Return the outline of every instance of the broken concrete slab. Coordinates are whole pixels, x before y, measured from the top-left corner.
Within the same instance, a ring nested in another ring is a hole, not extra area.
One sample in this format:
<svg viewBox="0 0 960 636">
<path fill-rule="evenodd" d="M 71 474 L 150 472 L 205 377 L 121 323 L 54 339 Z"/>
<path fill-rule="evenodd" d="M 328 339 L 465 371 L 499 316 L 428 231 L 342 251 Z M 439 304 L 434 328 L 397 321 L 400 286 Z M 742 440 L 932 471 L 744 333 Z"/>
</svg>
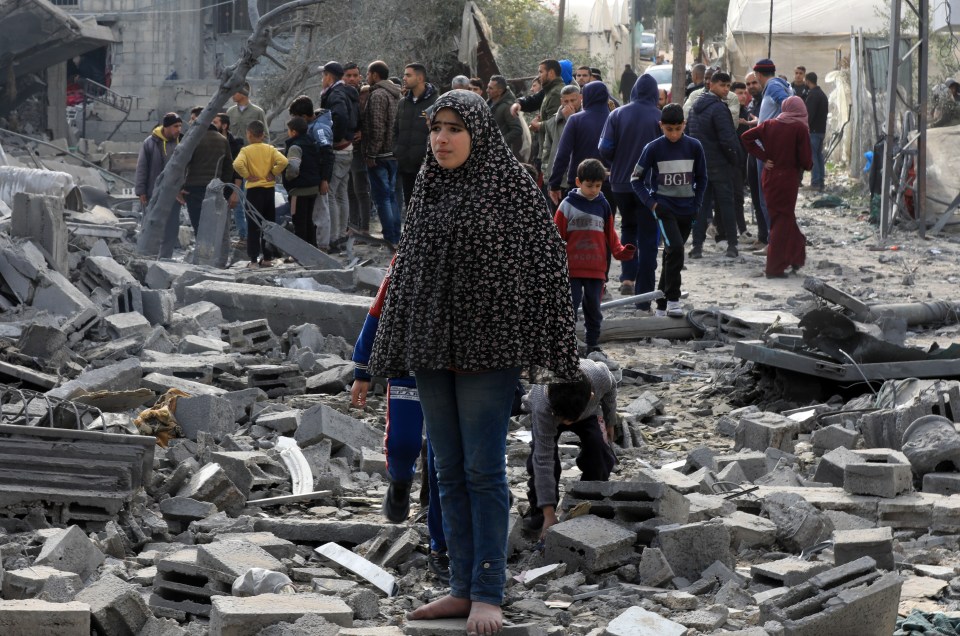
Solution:
<svg viewBox="0 0 960 636">
<path fill-rule="evenodd" d="M 149 322 L 142 314 L 135 312 L 127 312 L 125 313 L 114 314 L 104 318 L 104 322 L 110 335 L 116 339 L 132 337 L 144 337 L 153 330 Z"/>
<path fill-rule="evenodd" d="M 886 527 L 857 530 L 837 531 L 833 532 L 834 549 L 834 560 L 837 566 L 859 559 L 864 556 L 873 558 L 879 568 L 890 571 L 895 571 L 895 564 L 893 546 L 893 534 L 891 528 Z"/>
<path fill-rule="evenodd" d="M 289 477 L 283 465 L 273 459 L 262 451 L 225 451 L 211 453 L 211 460 L 221 465 L 230 480 L 244 496 L 245 499 L 249 499 L 254 489 L 266 489 L 289 481 Z"/>
<path fill-rule="evenodd" d="M 64 218 L 63 200 L 57 197 L 19 192 L 14 195 L 10 232 L 10 236 L 30 239 L 40 246 L 49 258 L 50 267 L 65 276 L 69 275 L 69 266 L 67 260 L 67 230 Z"/>
<path fill-rule="evenodd" d="M 668 562 L 659 548 L 651 548 L 645 547 L 642 552 L 640 562 L 638 566 L 638 579 L 641 584 L 654 587 L 662 587 L 671 581 L 676 576 Z"/>
<path fill-rule="evenodd" d="M 243 495 L 229 479 L 220 465 L 215 463 L 208 463 L 192 476 L 188 482 L 177 492 L 177 496 L 213 503 L 219 509 L 231 516 L 237 516 L 245 505 L 246 499 Z"/>
<path fill-rule="evenodd" d="M 343 627 L 353 627 L 353 612 L 344 601 L 327 596 L 315 594 L 264 594 L 257 596 L 240 598 L 225 596 L 217 596 L 212 599 L 213 608 L 210 617 L 210 636 L 255 636 L 265 627 L 281 622 L 293 622 L 305 615 L 318 615 L 330 622 Z"/>
<path fill-rule="evenodd" d="M 777 530 L 777 525 L 768 519 L 740 511 L 736 511 L 722 518 L 722 522 L 729 528 L 733 546 L 739 549 L 761 547 L 770 547 L 776 542 Z"/>
<path fill-rule="evenodd" d="M 763 497 L 763 509 L 769 519 L 777 526 L 777 541 L 786 549 L 792 552 L 799 552 L 829 538 L 833 530 L 831 521 L 800 495 L 790 492 L 774 492 Z"/>
<path fill-rule="evenodd" d="M 399 591 L 395 578 L 387 572 L 373 563 L 333 542 L 328 542 L 314 550 L 317 555 L 334 563 L 362 577 L 389 596 L 394 596 Z"/>
<path fill-rule="evenodd" d="M 831 564 L 814 561 L 806 561 L 795 558 L 786 558 L 750 565 L 750 573 L 753 581 L 766 585 L 792 587 L 805 582 L 815 575 L 830 569 Z"/>
<path fill-rule="evenodd" d="M 657 517 L 671 523 L 685 523 L 688 519 L 691 509 L 690 501 L 671 487 L 657 481 L 645 483 L 638 480 L 628 481 L 579 481 L 569 484 L 562 501 L 561 510 L 568 510 L 585 502 L 589 502 L 591 515 L 618 521 L 624 524 L 635 524 Z"/>
<path fill-rule="evenodd" d="M 126 582 L 111 574 L 107 573 L 78 593 L 75 600 L 89 605 L 93 626 L 106 636 L 122 636 L 138 634 L 152 614 L 137 587 Z"/>
<path fill-rule="evenodd" d="M 346 445 L 357 451 L 362 448 L 381 448 L 383 443 L 383 434 L 374 429 L 368 424 L 340 412 L 324 404 L 317 404 L 302 412 L 300 416 L 300 422 L 294 437 L 301 448 L 317 443 L 324 439 L 329 439 L 333 444 L 332 448 L 335 452 Z"/>
<path fill-rule="evenodd" d="M 637 606 L 629 608 L 612 620 L 603 631 L 603 636 L 682 636 L 687 633 L 687 627 Z"/>
<path fill-rule="evenodd" d="M 40 565 L 48 565 L 57 569 L 78 574 L 82 579 L 86 579 L 96 572 L 101 563 L 103 563 L 105 556 L 83 532 L 80 528 L 74 525 L 49 538 L 44 544 L 35 562 Z"/>
<path fill-rule="evenodd" d="M 672 525 L 662 526 L 657 529 L 657 539 L 660 549 L 676 575 L 692 581 L 698 580 L 705 569 L 718 560 L 730 568 L 734 568 L 735 560 L 731 550 L 730 530 L 719 520 L 681 525 Z"/>
<path fill-rule="evenodd" d="M 310 322 L 317 324 L 322 333 L 342 336 L 350 341 L 356 338 L 369 310 L 370 297 L 243 284 L 205 281 L 185 288 L 185 298 L 187 302 L 210 301 L 222 309 L 224 318 L 229 321 L 256 320 L 266 316 L 273 333 L 282 333 L 291 327 Z"/>
<path fill-rule="evenodd" d="M 76 590 L 80 590 L 83 586 L 82 580 L 78 574 L 64 571 L 42 565 L 35 565 L 31 567 L 3 572 L 2 581 L 2 595 L 4 599 L 11 600 L 34 598 L 38 596 L 46 583 L 52 579 L 64 579 L 67 585 L 72 586 Z"/>
<path fill-rule="evenodd" d="M 68 399 L 81 389 L 89 393 L 100 391 L 120 391 L 139 389 L 142 372 L 140 362 L 137 358 L 131 358 L 100 368 L 87 370 L 75 379 L 66 382 L 47 392 L 46 396 L 64 399 Z"/>
<path fill-rule="evenodd" d="M 844 477 L 843 486 L 846 491 L 861 495 L 874 495 L 887 498 L 893 498 L 900 494 L 912 491 L 912 474 L 909 461 L 903 453 L 889 449 L 864 449 L 854 451 L 858 458 L 847 461 L 844 467 Z"/>
<path fill-rule="evenodd" d="M 57 603 L 33 599 L 25 600 L 0 600 L 0 632 L 6 636 L 36 636 L 43 634 L 62 636 L 89 636 L 91 627 L 91 611 L 87 604 L 80 602 Z"/>
<path fill-rule="evenodd" d="M 167 392 L 171 388 L 179 390 L 191 396 L 207 395 L 218 396 L 222 396 L 228 393 L 228 391 L 220 388 L 170 375 L 166 375 L 154 372 L 155 373 L 149 373 L 142 378 L 141 385 L 162 394 Z"/>
<path fill-rule="evenodd" d="M 287 569 L 281 562 L 263 549 L 249 541 L 225 540 L 219 540 L 212 543 L 197 546 L 197 565 L 208 570 L 212 577 L 224 583 L 232 585 L 235 580 L 252 568 L 260 568 L 285 574 Z"/>
<path fill-rule="evenodd" d="M 235 432 L 237 428 L 237 414 L 232 403 L 223 397 L 208 394 L 192 397 L 182 397 L 177 400 L 174 414 L 186 437 L 194 441 L 201 432 L 209 434 L 218 441 Z"/>
<path fill-rule="evenodd" d="M 763 452 L 770 447 L 777 448 L 792 453 L 796 437 L 800 430 L 799 424 L 795 421 L 780 414 L 767 412 L 745 413 L 738 424 L 735 439 L 735 450 L 739 451 L 744 448 Z"/>
<path fill-rule="evenodd" d="M 572 569 L 580 568 L 587 572 L 597 572 L 621 565 L 632 557 L 632 547 L 637 538 L 637 534 L 611 521 L 589 514 L 564 521 L 553 526 L 546 532 L 544 558 L 549 563 L 564 562 Z"/>
<path fill-rule="evenodd" d="M 960 436 L 953 421 L 940 415 L 927 415 L 914 420 L 902 435 L 902 451 L 916 474 L 921 476 L 938 470 L 943 471 L 952 470 L 960 470 Z"/>
</svg>

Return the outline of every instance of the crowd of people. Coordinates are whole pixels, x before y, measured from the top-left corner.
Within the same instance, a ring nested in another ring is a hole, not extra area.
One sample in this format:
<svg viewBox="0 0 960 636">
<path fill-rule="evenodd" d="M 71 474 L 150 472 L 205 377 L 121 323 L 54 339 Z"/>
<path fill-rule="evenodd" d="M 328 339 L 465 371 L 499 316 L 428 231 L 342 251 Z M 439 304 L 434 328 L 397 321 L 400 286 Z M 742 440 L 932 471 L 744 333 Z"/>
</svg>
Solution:
<svg viewBox="0 0 960 636">
<path fill-rule="evenodd" d="M 409 613 L 411 619 L 466 617 L 468 634 L 487 635 L 501 631 L 510 498 L 506 479 L 505 446 L 510 417 L 523 405 L 531 414 L 527 529 L 544 535 L 557 521 L 560 433 L 570 430 L 582 440 L 577 464 L 586 480 L 607 480 L 615 464 L 616 385 L 598 346 L 611 258 L 621 261 L 619 293 L 630 296 L 662 290 L 655 306 L 638 297 L 638 312 L 682 318 L 680 299 L 685 256 L 700 260 L 707 236 L 726 241 L 725 257 L 739 256 L 739 237 L 746 235 L 745 193 L 749 188 L 758 232 L 751 249 L 766 256 L 765 276 L 786 277 L 804 265 L 805 243 L 794 210 L 804 170 L 811 171 L 811 189 L 823 191 L 827 101 L 815 74 L 797 66 L 793 85 L 778 75 L 771 59 L 760 59 L 740 83 L 723 70 L 694 65 L 683 104 L 667 102 L 654 77 L 624 70 L 623 105 L 611 94 L 597 69 L 550 59 L 541 61 L 531 93 L 518 98 L 507 78 L 454 77 L 446 93 L 430 82 L 425 66 L 411 62 L 396 79 L 382 60 L 367 65 L 364 84 L 357 64 L 325 63 L 319 107 L 305 94 L 291 101 L 283 152 L 267 143 L 264 111 L 251 102 L 249 84 L 236 93 L 233 107 L 216 116 L 189 163 L 181 199 L 196 230 L 206 185 L 215 177 L 241 188 L 256 215 L 238 205 L 238 195 L 226 193 L 250 267 L 270 267 L 279 254 L 261 238 L 259 218 L 276 220 L 274 186 L 283 183 L 296 236 L 326 251 L 337 252 L 352 232 L 367 233 L 374 209 L 394 258 L 356 342 L 352 406 L 364 407 L 373 376 L 388 378 L 385 448 L 390 483 L 381 510 L 390 522 L 406 521 L 417 459 L 424 454 L 424 480 L 429 486 L 430 571 L 449 588 L 449 593 Z M 169 112 L 143 144 L 137 168 L 137 193 L 145 205 L 159 173 L 180 139 L 183 121 Z M 172 255 L 180 215 L 179 202 L 170 217 L 160 256 Z M 574 326 L 582 305 L 586 343 L 579 345 Z M 663 251 L 659 283 L 655 275 L 661 246 Z M 522 375 L 533 385 L 525 396 Z"/>
</svg>

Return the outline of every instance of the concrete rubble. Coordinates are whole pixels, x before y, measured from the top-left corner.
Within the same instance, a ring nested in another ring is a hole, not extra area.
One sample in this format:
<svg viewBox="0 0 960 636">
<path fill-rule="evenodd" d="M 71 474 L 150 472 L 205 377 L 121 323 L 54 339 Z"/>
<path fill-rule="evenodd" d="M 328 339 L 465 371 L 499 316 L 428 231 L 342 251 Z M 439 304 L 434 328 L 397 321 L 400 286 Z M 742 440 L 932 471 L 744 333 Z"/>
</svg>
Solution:
<svg viewBox="0 0 960 636">
<path fill-rule="evenodd" d="M 100 205 L 73 211 L 55 196 L 16 194 L 11 217 L 0 226 L 0 634 L 209 636 L 463 634 L 464 620 L 405 621 L 404 613 L 447 592 L 427 569 L 427 531 L 423 514 L 400 526 L 385 524 L 378 511 L 387 486 L 384 436 L 384 383 L 376 381 L 364 410 L 349 407 L 352 347 L 391 255 L 378 245 L 356 245 L 349 262 L 285 264 L 269 271 L 195 264 L 221 261 L 223 246 L 186 233 L 176 260 L 143 260 L 131 254 L 135 222 Z M 540 538 L 521 534 L 529 416 L 516 417 L 508 441 L 508 477 L 517 502 L 511 524 L 504 634 L 619 636 L 677 634 L 811 635 L 892 633 L 899 612 L 960 610 L 960 386 L 956 373 L 848 387 L 830 376 L 785 375 L 755 358 L 800 349 L 805 316 L 822 297 L 803 295 L 794 313 L 725 307 L 717 326 L 683 325 L 699 339 L 671 344 L 669 335 L 611 348 L 604 358 L 619 381 L 618 464 L 609 482 L 578 481 L 576 438 L 561 436 L 561 521 Z M 870 372 L 880 336 L 896 339 L 896 328 L 872 323 L 899 310 L 863 304 L 854 313 L 864 370 Z M 270 575 L 278 588 L 252 597 L 234 594 L 236 580 Z M 836 344 L 822 333 L 809 343 L 825 355 Z M 641 322 L 624 308 L 618 318 Z"/>
</svg>

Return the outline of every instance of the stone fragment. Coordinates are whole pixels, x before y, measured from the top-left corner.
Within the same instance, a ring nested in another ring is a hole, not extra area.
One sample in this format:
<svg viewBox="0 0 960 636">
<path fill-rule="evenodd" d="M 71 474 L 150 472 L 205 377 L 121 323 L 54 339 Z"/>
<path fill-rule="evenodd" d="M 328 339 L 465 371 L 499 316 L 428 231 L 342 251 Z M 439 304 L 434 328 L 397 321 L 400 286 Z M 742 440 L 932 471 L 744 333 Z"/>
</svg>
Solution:
<svg viewBox="0 0 960 636">
<path fill-rule="evenodd" d="M 36 565 L 48 565 L 56 569 L 77 574 L 84 580 L 96 572 L 101 563 L 105 560 L 105 556 L 78 526 L 72 526 L 57 533 L 46 540 L 35 562 Z"/>
<path fill-rule="evenodd" d="M 767 516 L 777 527 L 777 539 L 781 546 L 792 552 L 799 552 L 829 538 L 833 530 L 830 520 L 798 494 L 789 492 L 774 492 L 764 497 L 763 509 Z"/>
<path fill-rule="evenodd" d="M 752 580 L 765 585 L 792 587 L 805 582 L 815 575 L 830 569 L 830 564 L 814 561 L 805 561 L 794 558 L 786 558 L 752 565 L 750 569 Z"/>
<path fill-rule="evenodd" d="M 759 413 L 747 413 L 742 417 L 738 426 L 735 438 L 735 451 L 745 448 L 763 452 L 770 447 L 792 452 L 796 436 L 799 431 L 799 423 L 777 413 L 761 412 Z"/>
<path fill-rule="evenodd" d="M 958 433 L 952 420 L 940 415 L 927 415 L 914 420 L 902 435 L 902 451 L 916 474 L 923 475 L 940 470 L 960 470 L 960 433 Z"/>
<path fill-rule="evenodd" d="M 729 614 L 729 610 L 721 605 L 714 605 L 708 608 L 676 614 L 671 616 L 673 620 L 692 629 L 697 630 L 703 633 L 711 633 L 718 629 L 727 621 Z"/>
<path fill-rule="evenodd" d="M 302 449 L 325 439 L 331 439 L 333 452 L 347 446 L 357 451 L 363 448 L 380 448 L 383 443 L 383 434 L 366 423 L 339 412 L 324 404 L 318 404 L 302 412 L 294 438 Z"/>
<path fill-rule="evenodd" d="M 291 433 L 297 429 L 300 419 L 300 410 L 286 410 L 282 411 L 269 413 L 262 413 L 258 415 L 255 421 L 258 425 L 274 430 L 283 435 Z"/>
<path fill-rule="evenodd" d="M 687 633 L 687 627 L 659 615 L 636 606 L 629 608 L 612 620 L 603 631 L 603 636 L 682 636 Z"/>
<path fill-rule="evenodd" d="M 628 561 L 633 553 L 632 547 L 636 540 L 637 535 L 615 523 L 592 515 L 584 515 L 554 525 L 546 532 L 544 558 L 547 563 L 563 562 L 572 568 L 581 568 L 589 572 L 595 572 L 618 566 Z"/>
<path fill-rule="evenodd" d="M 245 499 L 250 499 L 252 492 L 256 489 L 262 490 L 290 482 L 290 478 L 284 465 L 276 461 L 263 452 L 259 451 L 224 451 L 210 454 L 211 461 L 218 463 L 223 469 L 229 479 L 243 495 Z"/>
<path fill-rule="evenodd" d="M 91 632 L 91 609 L 86 603 L 78 602 L 56 603 L 33 599 L 25 600 L 0 600 L 0 634 L 7 636 L 89 636 Z"/>
<path fill-rule="evenodd" d="M 771 520 L 740 511 L 735 511 L 721 520 L 730 530 L 732 545 L 738 549 L 762 547 L 770 547 L 776 542 L 777 526 Z"/>
<path fill-rule="evenodd" d="M 76 573 L 58 570 L 48 566 L 34 565 L 33 567 L 3 572 L 2 581 L 2 598 L 9 600 L 15 600 L 33 598 L 37 597 L 48 582 L 54 579 L 65 579 L 76 591 L 83 587 L 81 579 Z"/>
<path fill-rule="evenodd" d="M 860 458 L 854 451 L 841 447 L 830 451 L 823 455 L 818 464 L 813 478 L 815 482 L 828 483 L 838 487 L 843 487 L 844 474 L 845 466 L 850 462 L 859 460 Z"/>
<path fill-rule="evenodd" d="M 215 440 L 220 440 L 236 431 L 236 413 L 231 403 L 222 397 L 211 395 L 199 395 L 195 397 L 179 398 L 176 403 L 175 417 L 182 428 L 186 437 L 195 441 L 200 431 L 211 434 Z"/>
<path fill-rule="evenodd" d="M 842 565 L 865 556 L 873 558 L 879 568 L 890 571 L 895 571 L 892 529 L 887 527 L 860 530 L 837 531 L 833 533 L 834 543 L 834 560 L 836 565 Z"/>
<path fill-rule="evenodd" d="M 811 437 L 811 441 L 815 452 L 819 454 L 841 447 L 849 449 L 855 449 L 861 436 L 857 431 L 849 429 L 838 424 L 834 424 L 823 428 L 815 430 Z"/>
<path fill-rule="evenodd" d="M 232 584 L 236 578 L 244 574 L 252 568 L 259 568 L 286 574 L 286 567 L 278 560 L 261 548 L 247 541 L 239 541 L 227 540 L 197 546 L 197 565 L 208 570 L 211 576 L 224 583 Z"/>
<path fill-rule="evenodd" d="M 692 581 L 699 579 L 703 571 L 717 560 L 732 568 L 735 562 L 731 549 L 730 530 L 719 520 L 681 525 L 669 525 L 659 527 L 657 537 L 660 549 L 676 575 Z"/>
<path fill-rule="evenodd" d="M 734 463 L 738 465 L 747 479 L 752 482 L 767 473 L 766 458 L 765 454 L 761 451 L 743 449 L 736 453 L 717 456 L 715 459 L 718 469 L 723 473 L 729 465 Z"/>
<path fill-rule="evenodd" d="M 931 472 L 923 475 L 922 488 L 922 492 L 949 496 L 960 493 L 960 473 L 954 472 Z"/>
<path fill-rule="evenodd" d="M 110 315 L 103 319 L 111 336 L 117 339 L 131 337 L 145 337 L 151 330 L 151 326 L 149 322 L 142 314 L 135 312 L 129 312 Z"/>
<path fill-rule="evenodd" d="M 190 498 L 200 501 L 206 501 L 214 504 L 221 510 L 232 516 L 236 516 L 244 507 L 246 500 L 243 495 L 229 479 L 219 464 L 210 463 L 205 465 L 191 477 L 189 481 L 178 491 L 176 496 Z"/>
</svg>

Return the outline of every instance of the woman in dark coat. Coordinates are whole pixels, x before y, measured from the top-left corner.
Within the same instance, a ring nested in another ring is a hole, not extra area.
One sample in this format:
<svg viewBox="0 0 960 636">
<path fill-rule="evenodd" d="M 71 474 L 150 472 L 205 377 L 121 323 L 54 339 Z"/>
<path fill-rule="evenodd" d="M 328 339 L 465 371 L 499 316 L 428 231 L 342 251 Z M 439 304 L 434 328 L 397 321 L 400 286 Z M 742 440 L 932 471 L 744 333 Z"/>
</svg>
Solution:
<svg viewBox="0 0 960 636">
<path fill-rule="evenodd" d="M 783 102 L 781 114 L 743 133 L 741 140 L 747 152 L 764 162 L 761 181 L 770 219 L 769 240 L 767 252 L 765 272 L 767 278 L 782 278 L 788 276 L 788 270 L 795 272 L 805 264 L 805 239 L 796 222 L 795 208 L 799 186 L 799 172 L 812 169 L 812 158 L 806 109 L 803 100 L 794 95 Z"/>
</svg>

